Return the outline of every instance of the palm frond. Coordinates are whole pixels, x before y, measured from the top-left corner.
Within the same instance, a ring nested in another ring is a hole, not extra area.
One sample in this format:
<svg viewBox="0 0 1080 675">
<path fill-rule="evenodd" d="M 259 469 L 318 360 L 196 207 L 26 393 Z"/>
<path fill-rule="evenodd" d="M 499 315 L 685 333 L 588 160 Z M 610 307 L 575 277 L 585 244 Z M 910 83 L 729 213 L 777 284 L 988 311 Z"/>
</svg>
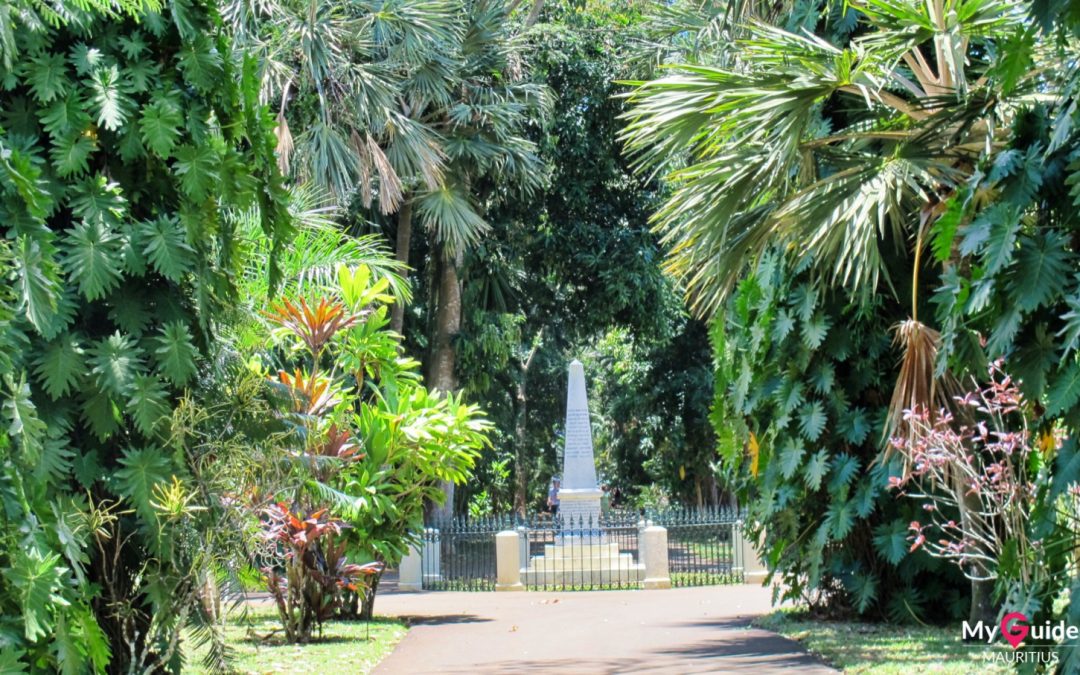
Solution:
<svg viewBox="0 0 1080 675">
<path fill-rule="evenodd" d="M 411 290 L 401 275 L 404 265 L 396 261 L 379 235 L 351 236 L 341 231 L 336 219 L 338 211 L 326 195 L 314 187 L 305 184 L 291 188 L 290 210 L 296 225 L 296 235 L 289 245 L 277 253 L 277 261 L 285 288 L 270 289 L 268 273 L 270 243 L 254 218 L 247 214 L 237 215 L 237 236 L 247 242 L 247 253 L 242 296 L 257 299 L 267 299 L 272 290 L 292 294 L 301 294 L 337 287 L 337 268 L 341 265 L 352 267 L 367 265 L 376 279 L 388 278 L 392 293 L 399 302 L 411 302 Z"/>
<path fill-rule="evenodd" d="M 741 70 L 682 65 L 671 75 L 638 85 L 630 94 L 623 138 L 638 170 L 664 174 L 675 190 L 653 219 L 669 251 L 668 270 L 681 279 L 696 313 L 715 312 L 743 272 L 770 244 L 791 247 L 803 262 L 831 275 L 833 283 L 873 289 L 885 275 L 879 244 L 885 240 L 900 245 L 913 228 L 922 204 L 938 200 L 938 194 L 958 182 L 988 134 L 985 96 L 917 97 L 899 81 L 895 66 L 876 53 L 858 48 L 838 49 L 818 39 L 755 24 L 738 44 L 745 65 Z M 823 123 L 820 111 L 825 104 L 844 107 L 846 126 L 835 130 Z"/>
<path fill-rule="evenodd" d="M 455 183 L 447 183 L 434 190 L 426 191 L 419 194 L 416 201 L 416 208 L 424 226 L 434 232 L 437 240 L 451 252 L 462 251 L 475 243 L 491 226 L 477 213 L 463 188 Z"/>
</svg>

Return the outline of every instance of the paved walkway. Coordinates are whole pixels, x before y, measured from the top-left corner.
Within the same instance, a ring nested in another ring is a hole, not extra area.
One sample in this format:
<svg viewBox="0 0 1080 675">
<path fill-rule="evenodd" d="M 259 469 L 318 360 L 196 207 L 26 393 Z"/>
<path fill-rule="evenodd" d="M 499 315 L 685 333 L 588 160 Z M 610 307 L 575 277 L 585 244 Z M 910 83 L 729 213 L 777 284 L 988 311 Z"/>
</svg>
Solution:
<svg viewBox="0 0 1080 675">
<path fill-rule="evenodd" d="M 797 643 L 767 631 L 748 627 L 751 617 L 770 612 L 770 590 L 752 586 L 721 586 L 660 591 L 637 591 L 477 593 L 441 592 L 379 594 L 375 612 L 404 618 L 413 626 L 398 647 L 374 672 L 378 675 L 429 673 L 660 673 L 836 673 L 806 652 Z"/>
</svg>

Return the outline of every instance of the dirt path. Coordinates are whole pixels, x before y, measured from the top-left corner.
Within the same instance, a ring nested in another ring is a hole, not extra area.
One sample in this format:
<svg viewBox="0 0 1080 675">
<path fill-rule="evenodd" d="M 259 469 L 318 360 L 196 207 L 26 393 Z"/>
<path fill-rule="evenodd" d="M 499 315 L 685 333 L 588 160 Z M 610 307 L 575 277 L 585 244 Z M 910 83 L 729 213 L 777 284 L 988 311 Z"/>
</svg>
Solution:
<svg viewBox="0 0 1080 675">
<path fill-rule="evenodd" d="M 441 592 L 381 594 L 376 603 L 377 614 L 404 617 L 414 626 L 395 651 L 374 671 L 380 675 L 427 673 L 730 673 L 835 673 L 794 642 L 770 632 L 749 627 L 750 618 L 769 612 L 770 590 L 751 586 L 719 586 L 655 591 L 472 593 Z"/>
</svg>

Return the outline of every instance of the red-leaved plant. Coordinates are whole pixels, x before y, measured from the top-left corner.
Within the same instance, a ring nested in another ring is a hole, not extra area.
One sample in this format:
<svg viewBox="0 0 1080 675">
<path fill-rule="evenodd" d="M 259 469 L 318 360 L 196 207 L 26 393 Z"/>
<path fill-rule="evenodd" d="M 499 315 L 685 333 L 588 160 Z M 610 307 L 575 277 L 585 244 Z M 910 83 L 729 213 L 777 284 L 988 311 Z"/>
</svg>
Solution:
<svg viewBox="0 0 1080 675">
<path fill-rule="evenodd" d="M 383 563 L 349 564 L 344 553 L 346 542 L 338 537 L 346 526 L 343 521 L 329 516 L 325 509 L 308 514 L 294 511 L 281 502 L 265 509 L 266 523 L 265 538 L 278 546 L 283 555 L 283 569 L 272 566 L 265 568 L 270 588 L 289 642 L 307 642 L 315 628 L 334 615 L 340 606 L 343 590 L 358 592 L 366 583 L 366 578 L 381 571 Z"/>
<path fill-rule="evenodd" d="M 955 411 L 941 410 L 932 417 L 927 410 L 906 410 L 905 419 L 913 432 L 910 437 L 894 437 L 890 443 L 908 458 L 906 473 L 890 478 L 890 487 L 911 498 L 922 501 L 926 519 L 910 523 L 912 551 L 921 548 L 933 556 L 953 561 L 973 580 L 997 579 L 1002 564 L 1010 565 L 1009 574 L 1023 582 L 1030 581 L 1031 547 L 1038 544 L 1029 540 L 1027 527 L 1036 488 L 1029 476 L 1030 457 L 1035 450 L 1026 419 L 1026 403 L 1014 380 L 1003 371 L 1001 360 L 990 365 L 988 383 L 956 399 Z"/>
</svg>

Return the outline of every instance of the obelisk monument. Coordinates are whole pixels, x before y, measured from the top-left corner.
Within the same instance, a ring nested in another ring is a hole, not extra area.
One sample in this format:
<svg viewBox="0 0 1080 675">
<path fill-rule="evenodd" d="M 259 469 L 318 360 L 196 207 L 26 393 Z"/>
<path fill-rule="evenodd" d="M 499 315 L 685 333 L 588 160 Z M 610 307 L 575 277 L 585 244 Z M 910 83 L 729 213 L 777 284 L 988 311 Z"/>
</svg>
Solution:
<svg viewBox="0 0 1080 675">
<path fill-rule="evenodd" d="M 562 482 L 559 494 L 559 511 L 565 533 L 582 529 L 598 529 L 601 510 L 600 504 L 602 493 L 597 484 L 594 455 L 583 365 L 575 359 L 569 367 Z"/>
</svg>

